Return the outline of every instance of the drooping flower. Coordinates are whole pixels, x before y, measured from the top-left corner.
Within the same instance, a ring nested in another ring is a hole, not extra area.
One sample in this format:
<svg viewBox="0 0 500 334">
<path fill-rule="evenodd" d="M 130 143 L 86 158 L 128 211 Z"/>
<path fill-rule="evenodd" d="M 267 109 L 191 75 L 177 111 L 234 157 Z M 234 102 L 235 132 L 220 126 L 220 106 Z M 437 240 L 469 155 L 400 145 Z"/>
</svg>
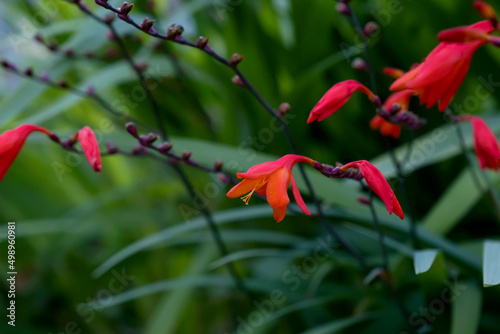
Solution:
<svg viewBox="0 0 500 334">
<path fill-rule="evenodd" d="M 102 167 L 100 152 L 97 140 L 94 133 L 90 127 L 87 126 L 78 131 L 77 136 L 78 141 L 80 144 L 89 163 L 94 170 L 94 171 L 99 172 L 101 171 Z"/>
<path fill-rule="evenodd" d="M 314 121 L 322 121 L 334 113 L 350 99 L 354 92 L 359 91 L 367 95 L 370 100 L 373 100 L 374 94 L 366 87 L 360 83 L 354 80 L 348 80 L 337 83 L 327 91 L 327 92 L 316 105 L 311 112 L 306 123 L 310 123 Z"/>
<path fill-rule="evenodd" d="M 0 136 L 0 180 L 2 180 L 5 175 L 15 159 L 18 155 L 26 140 L 29 135 L 34 132 L 41 132 L 49 136 L 52 135 L 50 131 L 42 127 L 34 125 L 28 124 L 23 124 L 16 128 L 5 132 Z"/>
<path fill-rule="evenodd" d="M 487 168 L 497 171 L 500 166 L 500 148 L 496 137 L 492 131 L 489 128 L 484 120 L 478 117 L 472 116 L 462 116 L 462 120 L 467 121 L 465 120 L 471 121 L 473 132 L 475 152 L 481 168 L 483 170 Z"/>
<path fill-rule="evenodd" d="M 273 213 L 274 219 L 278 222 L 282 221 L 285 215 L 287 206 L 290 202 L 287 191 L 291 181 L 293 195 L 299 207 L 308 215 L 311 215 L 301 196 L 291 171 L 294 165 L 299 162 L 304 162 L 312 165 L 315 162 L 311 159 L 303 156 L 289 154 L 275 161 L 266 162 L 252 167 L 245 173 L 237 173 L 237 177 L 244 180 L 232 188 L 226 195 L 230 198 L 235 198 L 244 195 L 242 198 L 247 205 L 254 191 L 258 194 L 266 197 L 269 204 L 273 209 Z"/>
<path fill-rule="evenodd" d="M 397 91 L 408 89 L 414 90 L 420 97 L 420 101 L 429 108 L 435 105 L 439 102 L 438 106 L 440 111 L 444 111 L 458 90 L 466 75 L 470 66 L 471 60 L 473 55 L 478 48 L 487 42 L 480 40 L 475 40 L 468 43 L 442 42 L 432 51 L 422 63 L 415 67 L 398 79 L 390 86 L 390 90 Z M 490 21 L 484 21 L 468 26 L 468 29 L 478 30 L 488 34 L 494 31 L 493 26 Z"/>
<path fill-rule="evenodd" d="M 394 213 L 403 220 L 404 218 L 404 214 L 400 205 L 394 193 L 386 180 L 380 171 L 374 166 L 366 160 L 362 160 L 349 163 L 340 168 L 342 172 L 350 168 L 359 168 L 367 184 L 376 195 L 381 198 L 390 214 Z"/>
<path fill-rule="evenodd" d="M 392 94 L 384 103 L 383 106 L 387 111 L 391 111 L 392 108 L 397 107 L 401 107 L 397 113 L 401 113 L 408 110 L 411 97 L 414 95 L 414 91 L 410 90 L 404 90 Z M 370 128 L 374 130 L 379 130 L 382 135 L 392 137 L 396 139 L 399 138 L 401 130 L 401 126 L 392 123 L 384 119 L 383 117 L 376 115 L 370 122 Z"/>
</svg>

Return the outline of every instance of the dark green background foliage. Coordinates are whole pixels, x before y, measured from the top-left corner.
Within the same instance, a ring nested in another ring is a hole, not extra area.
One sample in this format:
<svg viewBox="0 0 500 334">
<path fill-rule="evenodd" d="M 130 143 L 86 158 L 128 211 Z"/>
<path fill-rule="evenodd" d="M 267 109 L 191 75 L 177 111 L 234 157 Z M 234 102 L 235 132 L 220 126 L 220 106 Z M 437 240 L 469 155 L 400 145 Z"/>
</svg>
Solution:
<svg viewBox="0 0 500 334">
<path fill-rule="evenodd" d="M 195 168 L 183 167 L 197 191 L 194 203 L 171 168 L 148 158 L 104 157 L 102 174 L 93 173 L 82 157 L 66 152 L 36 133 L 30 139 L 0 186 L 1 258 L 6 259 L 6 221 L 17 221 L 17 312 L 15 333 L 141 333 L 234 333 L 243 320 L 253 327 L 240 326 L 240 333 L 398 333 L 413 324 L 435 333 L 498 333 L 498 287 L 483 288 L 481 255 L 484 238 L 496 239 L 500 232 L 494 203 L 485 191 L 478 191 L 471 179 L 466 158 L 461 155 L 455 133 L 436 109 L 425 110 L 414 101 L 411 109 L 429 120 L 427 125 L 417 133 L 411 163 L 404 181 L 412 200 L 423 247 L 441 250 L 431 270 L 416 277 L 407 231 L 408 219 L 401 222 L 377 202 L 377 211 L 387 233 L 394 284 L 411 315 L 404 319 L 380 278 L 364 285 L 365 274 L 343 248 L 336 248 L 329 259 L 314 257 L 318 245 L 333 243 L 317 219 L 289 213 L 283 222 L 275 224 L 268 204 L 254 197 L 248 206 L 224 196 L 229 187 Z M 351 69 L 350 61 L 363 53 L 350 22 L 336 12 L 334 0 L 271 0 L 158 0 L 152 12 L 143 1 L 137 1 L 131 15 L 140 22 L 144 16 L 156 18 L 155 28 L 162 32 L 173 22 L 184 25 L 186 38 L 193 41 L 200 35 L 210 37 L 210 45 L 226 58 L 237 52 L 246 57 L 239 67 L 273 107 L 287 101 L 292 107 L 287 120 L 299 153 L 328 164 L 364 159 L 374 162 L 389 179 L 396 175 L 387 153 L 388 141 L 367 126 L 375 110 L 362 94 L 356 95 L 335 115 L 320 123 L 305 125 L 308 114 L 320 97 L 336 82 L 352 78 L 368 85 L 368 74 Z M 175 152 L 193 151 L 193 158 L 207 166 L 220 159 L 232 173 L 289 153 L 283 133 L 273 131 L 275 123 L 248 91 L 231 83 L 233 73 L 200 51 L 155 40 L 121 22 L 115 22 L 135 60 L 149 63 L 147 74 L 158 86 L 151 91 L 160 104 Z M 33 66 L 35 73 L 47 72 L 52 78 L 66 78 L 70 84 L 84 89 L 90 85 L 116 107 L 151 126 L 156 126 L 149 102 L 141 96 L 137 81 L 105 29 L 67 2 L 51 0 L 21 1 L 7 0 L 0 3 L 0 57 L 15 62 L 18 67 Z M 387 97 L 391 79 L 381 75 L 383 66 L 406 68 L 424 58 L 437 44 L 436 33 L 445 28 L 474 23 L 480 19 L 468 1 L 353 0 L 361 22 L 377 21 L 382 28 L 370 43 L 381 98 Z M 124 130 L 125 120 L 110 115 L 95 102 L 0 72 L 0 125 L 2 131 L 26 122 L 42 125 L 67 138 L 86 124 L 96 130 L 102 147 L 109 140 L 129 151 L 136 143 Z M 370 266 L 381 266 L 380 251 L 368 208 L 355 201 L 361 190 L 355 181 L 326 179 L 306 165 L 316 191 L 337 229 L 362 251 Z M 493 130 L 500 130 L 497 91 L 486 99 L 476 98 L 479 76 L 499 81 L 500 50 L 487 45 L 476 52 L 470 72 L 450 108 L 466 103 L 465 111 L 484 116 Z M 235 266 L 254 295 L 256 305 L 235 289 L 198 208 L 208 206 L 219 225 Z M 79 54 L 92 50 L 98 57 L 95 61 L 52 54 L 32 40 L 34 32 Z M 0 301 L 4 315 L 7 284 L 0 284 Z M 88 0 L 88 7 L 102 17 L 106 12 Z M 308 204 L 311 200 L 297 172 L 296 177 Z M 0 329 L 13 332 L 2 316 Z M 488 173 L 496 186 L 500 180 L 498 174 Z M 471 146 L 470 128 L 465 124 L 467 143 Z M 408 142 L 411 135 L 403 130 L 402 143 Z M 403 145 L 396 150 L 401 157 L 407 152 Z M 123 272 L 134 278 L 116 280 Z M 1 260 L 1 278 L 8 270 Z M 127 252 L 106 261 L 128 246 Z M 398 183 L 391 184 L 400 198 Z"/>
</svg>

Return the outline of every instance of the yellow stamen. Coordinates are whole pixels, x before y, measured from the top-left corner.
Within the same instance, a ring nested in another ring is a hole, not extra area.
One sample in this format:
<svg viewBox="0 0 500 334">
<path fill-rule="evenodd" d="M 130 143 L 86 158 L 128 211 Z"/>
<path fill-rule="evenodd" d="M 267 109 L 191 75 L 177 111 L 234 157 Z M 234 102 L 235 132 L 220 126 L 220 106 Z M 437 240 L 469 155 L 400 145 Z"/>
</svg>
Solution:
<svg viewBox="0 0 500 334">
<path fill-rule="evenodd" d="M 268 180 L 264 178 L 264 179 L 259 180 L 259 181 L 253 189 L 246 195 L 240 198 L 245 202 L 246 206 L 247 205 L 251 197 L 257 188 L 259 188 L 263 186 L 267 181 Z"/>
</svg>

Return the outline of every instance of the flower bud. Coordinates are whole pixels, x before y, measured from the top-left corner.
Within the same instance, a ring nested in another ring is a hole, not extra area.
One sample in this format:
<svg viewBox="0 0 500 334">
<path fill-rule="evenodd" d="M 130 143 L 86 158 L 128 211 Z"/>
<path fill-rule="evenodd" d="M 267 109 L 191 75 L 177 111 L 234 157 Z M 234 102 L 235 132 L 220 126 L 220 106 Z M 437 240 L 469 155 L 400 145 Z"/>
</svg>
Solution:
<svg viewBox="0 0 500 334">
<path fill-rule="evenodd" d="M 377 109 L 381 107 L 382 105 L 380 98 L 378 96 L 374 96 L 372 100 L 373 105 L 374 105 L 376 109 L 377 107 Z"/>
<path fill-rule="evenodd" d="M 135 146 L 134 146 L 131 152 L 132 155 L 136 156 L 140 156 L 147 155 L 148 153 L 147 149 L 143 146 L 141 145 L 137 145 Z"/>
<path fill-rule="evenodd" d="M 34 38 L 35 40 L 36 41 L 42 44 L 44 44 L 44 40 L 42 36 L 39 34 L 35 34 Z"/>
<path fill-rule="evenodd" d="M 106 4 L 108 0 L 94 0 L 97 5 L 102 6 L 106 6 Z"/>
<path fill-rule="evenodd" d="M 185 150 L 182 154 L 181 159 L 185 161 L 188 161 L 190 158 L 192 154 L 192 152 L 186 151 Z"/>
<path fill-rule="evenodd" d="M 173 24 L 169 26 L 167 30 L 167 38 L 172 40 L 178 38 L 176 37 L 181 36 L 184 31 L 184 29 L 181 25 L 175 24 Z"/>
<path fill-rule="evenodd" d="M 148 64 L 146 62 L 142 61 L 136 64 L 135 69 L 140 72 L 141 72 L 145 71 L 148 67 Z"/>
<path fill-rule="evenodd" d="M 279 116 L 282 117 L 286 114 L 288 113 L 291 108 L 290 104 L 286 102 L 284 102 L 279 106 L 278 111 Z"/>
<path fill-rule="evenodd" d="M 346 16 L 350 16 L 351 15 L 351 11 L 348 5 L 342 2 L 340 2 L 336 4 L 335 9 L 341 14 Z"/>
<path fill-rule="evenodd" d="M 168 142 L 163 142 L 165 143 L 160 144 L 157 148 L 159 152 L 163 154 L 167 154 L 172 148 L 173 146 L 172 144 Z"/>
<path fill-rule="evenodd" d="M 95 95 L 95 91 L 94 87 L 90 86 L 89 85 L 86 89 L 86 94 L 89 96 L 93 96 Z"/>
<path fill-rule="evenodd" d="M 157 135 L 153 133 L 150 133 L 146 135 L 140 135 L 139 137 L 139 141 L 142 145 L 150 147 L 158 138 L 158 136 Z"/>
<path fill-rule="evenodd" d="M 105 19 L 103 19 L 106 24 L 109 25 L 116 19 L 116 16 L 110 13 L 109 13 L 103 18 Z"/>
<path fill-rule="evenodd" d="M 246 85 L 245 84 L 238 75 L 236 75 L 232 77 L 232 82 L 237 85 L 243 88 L 246 88 Z"/>
<path fill-rule="evenodd" d="M 358 202 L 365 205 L 370 205 L 371 203 L 370 199 L 368 197 L 361 195 L 357 198 L 357 200 Z"/>
<path fill-rule="evenodd" d="M 368 71 L 369 69 L 369 67 L 367 63 L 362 59 L 358 57 L 359 58 L 355 58 L 351 64 L 351 66 L 352 68 L 357 70 Z"/>
<path fill-rule="evenodd" d="M 233 55 L 230 60 L 230 66 L 232 67 L 236 67 L 244 58 L 244 56 L 242 56 L 237 53 L 233 54 Z"/>
<path fill-rule="evenodd" d="M 130 122 L 125 125 L 126 127 L 127 132 L 133 136 L 133 137 L 138 138 L 138 132 L 136 127 L 134 123 L 132 122 Z"/>
<path fill-rule="evenodd" d="M 33 68 L 31 67 L 27 67 L 24 72 L 24 74 L 28 77 L 32 77 L 33 75 Z"/>
<path fill-rule="evenodd" d="M 219 174 L 219 176 L 218 177 L 221 182 L 225 184 L 229 184 L 231 180 L 230 179 L 226 174 Z"/>
<path fill-rule="evenodd" d="M 67 49 L 62 52 L 66 55 L 66 56 L 71 58 L 74 57 L 75 53 L 76 52 L 72 49 Z"/>
<path fill-rule="evenodd" d="M 314 168 L 319 171 L 322 171 L 324 168 L 323 164 L 319 163 L 318 161 L 314 161 L 313 164 L 313 168 Z"/>
<path fill-rule="evenodd" d="M 130 12 L 132 9 L 134 5 L 133 3 L 124 2 L 120 8 L 120 13 L 125 16 L 127 16 Z"/>
<path fill-rule="evenodd" d="M 1 60 L 0 63 L 1 66 L 7 69 L 8 69 L 16 71 L 17 69 L 14 64 L 6 60 Z"/>
<path fill-rule="evenodd" d="M 223 165 L 222 161 L 216 161 L 213 168 L 215 172 L 221 172 L 222 170 Z"/>
<path fill-rule="evenodd" d="M 109 141 L 111 142 L 107 142 L 106 145 L 108 155 L 112 155 L 118 153 L 119 151 L 119 149 L 113 142 Z"/>
<path fill-rule="evenodd" d="M 146 32 L 150 32 L 154 24 L 155 20 L 149 19 L 150 18 L 145 18 L 141 24 L 141 29 Z"/>
<path fill-rule="evenodd" d="M 369 37 L 375 34 L 379 31 L 379 25 L 376 23 L 372 21 L 371 21 L 367 23 L 364 28 L 364 34 L 368 37 Z"/>
<path fill-rule="evenodd" d="M 56 134 L 52 133 L 50 133 L 49 136 L 50 139 L 55 142 L 59 144 L 60 143 L 60 139 L 59 138 Z"/>
<path fill-rule="evenodd" d="M 197 38 L 197 47 L 200 49 L 205 49 L 206 45 L 207 47 L 208 41 L 209 39 L 205 37 L 201 36 Z"/>
<path fill-rule="evenodd" d="M 61 80 L 58 80 L 57 85 L 61 88 L 65 89 L 69 88 L 69 86 L 68 82 L 63 79 L 59 79 Z"/>
<path fill-rule="evenodd" d="M 402 106 L 397 103 L 394 103 L 388 112 L 390 115 L 394 115 L 398 113 L 402 108 Z"/>
</svg>

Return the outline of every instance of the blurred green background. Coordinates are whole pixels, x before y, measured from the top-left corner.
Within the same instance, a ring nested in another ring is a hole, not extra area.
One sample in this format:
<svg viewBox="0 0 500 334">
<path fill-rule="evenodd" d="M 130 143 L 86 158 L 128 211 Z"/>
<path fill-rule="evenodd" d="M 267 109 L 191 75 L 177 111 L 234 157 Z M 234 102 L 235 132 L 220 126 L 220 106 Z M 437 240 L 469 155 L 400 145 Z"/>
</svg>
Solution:
<svg viewBox="0 0 500 334">
<path fill-rule="evenodd" d="M 224 197 L 229 188 L 215 177 L 182 165 L 196 191 L 196 200 L 192 200 L 172 168 L 145 157 L 103 157 L 103 173 L 95 174 L 81 157 L 64 151 L 40 135 L 32 135 L 0 186 L 1 260 L 0 277 L 6 278 L 6 222 L 17 222 L 16 259 L 17 268 L 16 327 L 11 329 L 3 315 L 0 327 L 6 333 L 404 333 L 412 326 L 424 332 L 461 334 L 476 333 L 498 333 L 498 287 L 483 288 L 481 257 L 484 239 L 497 239 L 500 234 L 498 215 L 490 195 L 474 186 L 466 158 L 461 154 L 454 131 L 436 109 L 424 110 L 413 100 L 411 109 L 429 121 L 417 134 L 404 179 L 414 210 L 402 205 L 407 216 L 414 212 L 423 248 L 441 250 L 429 271 L 417 277 L 408 236 L 408 218 L 402 223 L 377 202 L 377 211 L 386 231 L 395 288 L 410 314 L 403 318 L 380 277 L 365 285 L 365 274 L 342 247 L 332 248 L 333 242 L 317 219 L 293 214 L 291 207 L 284 221 L 277 225 L 267 204 L 255 196 L 248 205 Z M 194 41 L 200 34 L 209 38 L 211 47 L 226 58 L 237 52 L 245 57 L 239 68 L 273 107 L 287 101 L 292 107 L 286 118 L 299 153 L 328 164 L 365 159 L 372 161 L 389 179 L 397 175 L 387 152 L 388 141 L 367 126 L 375 111 L 361 93 L 324 122 L 305 125 L 310 110 L 334 83 L 352 78 L 368 85 L 368 74 L 351 69 L 350 62 L 364 53 L 349 20 L 336 12 L 332 0 L 166 0 L 162 1 L 137 1 L 131 15 L 140 22 L 145 17 L 156 18 L 155 29 L 163 33 L 172 22 L 185 26 L 184 38 Z M 198 50 L 155 40 L 117 20 L 115 25 L 136 61 L 147 62 L 146 76 L 158 85 L 152 92 L 161 107 L 174 152 L 192 151 L 194 159 L 208 166 L 220 159 L 231 174 L 289 153 L 283 134 L 248 91 L 231 83 L 232 72 Z M 107 31 L 68 2 L 48 0 L 7 0 L 0 3 L 0 57 L 56 79 L 65 78 L 73 86 L 83 89 L 90 85 L 114 107 L 154 127 L 155 119 L 136 79 L 114 43 L 107 38 Z M 436 35 L 440 30 L 481 20 L 468 1 L 351 1 L 362 23 L 375 20 L 381 27 L 370 43 L 380 96 L 386 99 L 391 79 L 381 75 L 385 65 L 405 69 L 424 58 L 437 44 Z M 0 77 L 0 126 L 2 132 L 23 123 L 39 124 L 66 138 L 87 124 L 96 131 L 102 147 L 110 140 L 127 152 L 137 143 L 125 131 L 126 119 L 115 117 L 93 101 L 23 79 L 2 70 Z M 316 191 L 335 227 L 363 253 L 370 266 L 381 266 L 380 251 L 368 208 L 356 201 L 361 189 L 355 181 L 326 179 L 306 165 Z M 450 109 L 457 110 L 460 103 L 466 112 L 483 115 L 494 132 L 500 131 L 499 98 L 495 91 L 485 100 L 475 96 L 482 77 L 499 81 L 500 52 L 492 46 L 484 46 L 476 53 L 469 73 Z M 208 208 L 214 216 L 231 256 L 221 258 L 199 208 Z M 95 60 L 52 53 L 32 39 L 35 33 L 79 55 L 92 51 Z M 253 295 L 250 299 L 234 287 L 225 265 L 231 261 Z M 404 157 L 411 135 L 404 130 L 396 153 Z M 6 284 L 0 284 L 0 305 L 4 311 L 8 302 Z M 87 0 L 88 8 L 103 18 L 106 11 Z M 307 203 L 311 202 L 298 172 L 296 177 Z M 329 258 L 318 258 L 317 248 L 333 251 Z M 499 175 L 488 173 L 498 194 Z M 469 125 L 463 125 L 469 147 L 472 143 Z M 398 182 L 390 183 L 401 200 Z"/>
</svg>

